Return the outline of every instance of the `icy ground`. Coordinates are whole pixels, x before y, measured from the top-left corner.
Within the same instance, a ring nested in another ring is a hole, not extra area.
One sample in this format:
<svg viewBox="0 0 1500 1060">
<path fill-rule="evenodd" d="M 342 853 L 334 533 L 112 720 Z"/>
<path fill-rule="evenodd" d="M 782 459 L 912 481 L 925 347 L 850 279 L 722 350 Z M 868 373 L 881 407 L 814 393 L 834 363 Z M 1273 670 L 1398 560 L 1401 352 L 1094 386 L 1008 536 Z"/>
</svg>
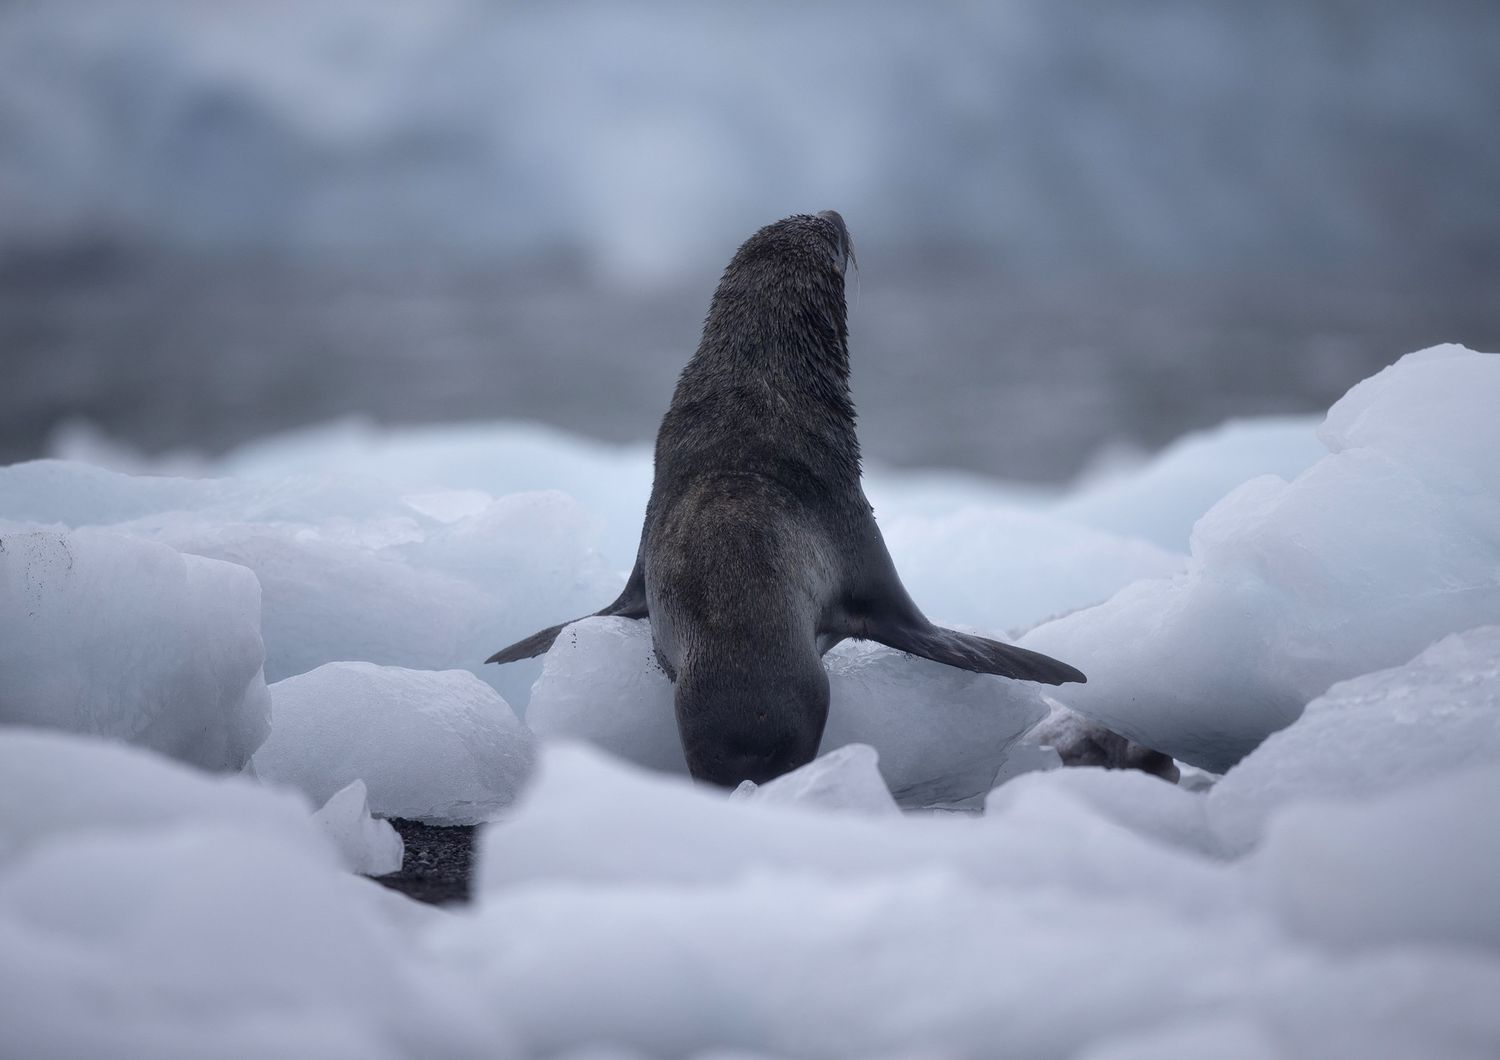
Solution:
<svg viewBox="0 0 1500 1060">
<path fill-rule="evenodd" d="M 7 1050 L 23 1056 L 612 1057 L 1495 1057 L 1500 1038 L 1500 558 L 1500 358 L 1447 345 L 1411 355 L 1350 391 L 1321 421 L 1250 422 L 1182 441 L 1147 465 L 1055 495 L 962 477 L 870 472 L 867 487 L 908 588 L 933 618 L 1046 649 L 1089 673 L 1089 685 L 1046 690 L 948 669 L 864 643 L 829 653 L 834 704 L 823 756 L 797 774 L 728 794 L 685 781 L 669 697 L 642 623 L 592 619 L 568 630 L 545 660 L 498 669 L 479 662 L 509 640 L 608 602 L 629 566 L 650 477 L 649 455 L 504 425 L 393 432 L 347 423 L 249 446 L 221 459 L 154 468 L 105 442 L 73 440 L 67 458 L 0 468 L 0 1018 Z M 358 877 L 398 866 L 401 842 L 380 816 L 481 823 L 473 905 L 457 911 L 424 907 Z M 1184 784 L 1126 771 L 1059 767 L 1034 725 L 1071 709 L 1179 758 Z"/>
</svg>

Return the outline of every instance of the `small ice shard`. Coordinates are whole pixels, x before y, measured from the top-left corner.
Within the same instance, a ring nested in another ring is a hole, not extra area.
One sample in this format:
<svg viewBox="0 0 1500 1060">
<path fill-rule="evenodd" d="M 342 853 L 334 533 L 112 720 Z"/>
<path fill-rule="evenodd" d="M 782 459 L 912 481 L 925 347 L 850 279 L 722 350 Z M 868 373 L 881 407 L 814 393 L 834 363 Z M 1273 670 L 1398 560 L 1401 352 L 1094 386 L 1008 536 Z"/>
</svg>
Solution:
<svg viewBox="0 0 1500 1060">
<path fill-rule="evenodd" d="M 312 817 L 338 851 L 345 864 L 351 871 L 365 875 L 376 876 L 398 871 L 402 865 L 405 847 L 402 838 L 387 821 L 375 819 L 370 814 L 366 788 L 363 780 L 356 780 L 337 792 Z"/>
<path fill-rule="evenodd" d="M 874 748 L 861 744 L 849 744 L 822 755 L 810 763 L 750 790 L 744 797 L 767 805 L 794 806 L 850 812 L 879 817 L 896 815 L 900 812 L 878 769 L 878 757 Z"/>
</svg>

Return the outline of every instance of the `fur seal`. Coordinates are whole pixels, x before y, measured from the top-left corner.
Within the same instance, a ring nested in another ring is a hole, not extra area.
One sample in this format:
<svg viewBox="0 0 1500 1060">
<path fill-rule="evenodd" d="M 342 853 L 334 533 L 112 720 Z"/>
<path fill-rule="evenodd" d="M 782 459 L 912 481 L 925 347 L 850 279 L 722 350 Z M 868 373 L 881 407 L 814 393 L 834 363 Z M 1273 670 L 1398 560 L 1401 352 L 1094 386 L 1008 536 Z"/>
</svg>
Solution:
<svg viewBox="0 0 1500 1060">
<path fill-rule="evenodd" d="M 844 638 L 868 639 L 961 669 L 1053 684 L 1086 681 L 1083 673 L 1046 655 L 932 625 L 903 588 L 862 488 L 860 455 L 850 390 L 844 278 L 852 247 L 845 223 L 837 212 L 787 217 L 756 232 L 737 250 L 714 294 L 698 349 L 683 371 L 656 440 L 654 478 L 634 567 L 619 598 L 595 614 L 650 619 L 656 656 L 675 687 L 675 710 L 686 761 L 695 779 L 732 787 L 747 779 L 761 783 L 809 762 L 817 754 L 828 712 L 829 684 L 820 656 Z M 566 622 L 505 648 L 486 661 L 503 663 L 534 656 L 548 650 Z"/>
</svg>

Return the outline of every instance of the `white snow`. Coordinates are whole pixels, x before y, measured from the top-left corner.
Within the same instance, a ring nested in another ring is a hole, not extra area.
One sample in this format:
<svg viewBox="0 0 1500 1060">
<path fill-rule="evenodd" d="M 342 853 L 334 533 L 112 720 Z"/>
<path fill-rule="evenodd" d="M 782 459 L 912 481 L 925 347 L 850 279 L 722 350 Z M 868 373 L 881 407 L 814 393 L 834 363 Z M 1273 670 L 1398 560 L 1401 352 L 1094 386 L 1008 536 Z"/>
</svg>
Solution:
<svg viewBox="0 0 1500 1060">
<path fill-rule="evenodd" d="M 507 1055 L 504 1024 L 455 972 L 422 955 L 386 911 L 375 885 L 331 868 L 296 845 L 230 827 L 180 826 L 134 835 L 117 832 L 86 833 L 46 845 L 0 869 L 0 1016 L 6 1030 L 6 1050 L 17 1056 L 105 1056 L 125 1058 L 266 1057 L 310 1056 L 344 1058 Z"/>
<path fill-rule="evenodd" d="M 0 1008 L 8 1055 L 164 1057 L 325 1055 L 338 1057 L 414 1055 L 424 1042 L 440 1052 L 452 1045 L 483 1056 L 488 1034 L 499 1034 L 480 1008 L 450 1001 L 440 971 L 426 971 L 408 942 L 417 920 L 391 908 L 385 892 L 344 872 L 343 861 L 399 853 L 400 841 L 386 823 L 369 821 L 353 787 L 316 815 L 301 797 L 236 776 L 215 776 L 122 743 L 58 732 L 0 726 Z"/>
<path fill-rule="evenodd" d="M 162 545 L 112 533 L 50 529 L 0 519 L 0 724 L 40 726 L 105 736 L 162 752 L 205 769 L 240 770 L 269 732 L 269 701 L 262 671 L 260 592 L 253 574 L 240 566 L 180 553 Z"/>
<path fill-rule="evenodd" d="M 1170 579 L 1136 582 L 1103 606 L 1070 615 L 1030 632 L 1024 646 L 1070 661 L 1090 676 L 1090 684 L 1059 690 L 1058 699 L 1135 740 L 1219 773 L 1297 717 L 1303 705 L 1337 681 L 1403 662 L 1444 635 L 1500 620 L 1500 417 L 1500 358 L 1445 345 L 1410 355 L 1357 386 L 1332 407 L 1319 434 L 1329 453 L 1290 483 L 1271 476 L 1252 479 L 1221 500 L 1195 525 L 1188 572 Z"/>
<path fill-rule="evenodd" d="M 890 820 L 805 804 L 780 804 L 733 798 L 679 778 L 638 771 L 583 745 L 558 744 L 544 749 L 536 779 L 504 823 L 485 830 L 480 846 L 479 889 L 493 892 L 526 885 L 720 884 L 754 874 L 781 873 L 849 881 L 937 868 L 984 886 L 1013 886 L 1146 900 L 1197 911 L 1224 907 L 1230 900 L 1225 870 L 1142 838 L 1072 800 L 1022 796 L 1003 813 L 980 818 L 905 816 Z"/>
<path fill-rule="evenodd" d="M 1333 406 L 1310 456 L 1299 424 L 1249 424 L 1183 443 L 1151 464 L 1055 497 L 944 476 L 873 476 L 871 494 L 914 596 L 934 618 L 995 635 L 1123 590 L 1026 638 L 1089 673 L 1089 685 L 1046 689 L 963 673 L 867 643 L 845 643 L 827 657 L 834 704 L 821 758 L 778 780 L 730 794 L 686 781 L 668 683 L 653 664 L 646 622 L 596 618 L 569 626 L 544 662 L 486 669 L 478 660 L 510 640 L 606 604 L 624 579 L 649 478 L 648 457 L 505 427 L 412 431 L 330 428 L 194 464 L 207 478 L 128 476 L 62 460 L 0 468 L 0 967 L 0 1021 L 8 1050 L 24 1056 L 637 1057 L 1158 1056 L 1488 1058 L 1500 1053 L 1500 829 L 1500 418 L 1500 358 L 1446 347 L 1407 357 Z M 420 907 L 351 874 L 393 868 L 401 840 L 371 814 L 479 822 L 474 905 L 457 914 Z M 1226 774 L 1181 787 L 1137 772 L 1063 767 L 1033 725 L 1055 701 Z M 1224 488 L 1179 557 L 1190 512 Z M 241 767 L 253 750 L 256 776 L 212 775 Z"/>
<path fill-rule="evenodd" d="M 985 803 L 987 812 L 1008 808 L 1020 799 L 1064 800 L 1086 807 L 1106 819 L 1159 842 L 1210 857 L 1220 857 L 1225 844 L 1211 823 L 1204 796 L 1135 769 L 1107 769 L 1089 766 L 1060 769 L 1034 770 L 992 791 Z"/>
<path fill-rule="evenodd" d="M 1260 836 L 1265 822 L 1278 807 L 1305 799 L 1332 797 L 1355 800 L 1441 776 L 1472 764 L 1500 764 L 1500 626 L 1488 626 L 1443 639 L 1408 664 L 1343 681 L 1308 705 L 1295 725 L 1272 735 L 1225 776 L 1209 795 L 1208 804 L 1216 830 L 1234 850 L 1248 849 Z"/>
<path fill-rule="evenodd" d="M 112 739 L 4 725 L 0 730 L 0 861 L 61 837 L 92 832 L 124 833 L 161 827 L 227 825 L 241 831 L 268 832 L 284 842 L 296 842 L 331 861 L 328 847 L 309 825 L 310 805 L 291 793 L 267 789 L 239 776 L 214 776 Z"/>
<path fill-rule="evenodd" d="M 1367 912 L 1350 916 L 1363 948 L 1355 960 L 1287 916 L 1288 899 L 1265 882 L 1285 870 L 1324 904 L 1344 897 L 1297 871 L 1294 851 L 1279 863 L 1218 864 L 1133 836 L 1073 799 L 1049 799 L 1040 788 L 991 807 L 985 818 L 879 820 L 825 809 L 760 806 L 691 788 L 676 780 L 629 774 L 581 750 L 548 751 L 537 783 L 515 816 L 485 832 L 482 893 L 472 916 L 437 927 L 434 946 L 462 962 L 497 1005 L 506 1004 L 527 1052 L 539 1056 L 590 1040 L 623 1044 L 647 1055 L 684 1055 L 719 1045 L 778 1056 L 987 1055 L 997 1041 L 1020 1056 L 1069 1056 L 1090 1045 L 1102 1055 L 1133 1038 L 1206 1041 L 1203 1025 L 1234 1027 L 1230 1042 L 1275 1041 L 1280 1055 L 1481 1056 L 1500 1040 L 1492 993 L 1500 984 L 1500 950 L 1482 927 L 1460 947 L 1404 946 L 1405 939 L 1435 940 L 1462 915 L 1440 914 L 1429 931 L 1420 892 L 1396 889 L 1419 930 L 1391 929 Z M 1439 891 L 1460 896 L 1468 913 L 1491 917 L 1475 884 L 1490 866 L 1466 844 L 1488 822 L 1490 779 L 1430 804 L 1411 796 L 1330 818 L 1310 816 L 1301 842 L 1340 845 L 1337 835 L 1353 830 L 1364 863 L 1341 866 L 1346 887 L 1368 872 L 1462 880 Z M 1415 866 L 1404 843 L 1387 848 L 1370 832 L 1394 814 L 1413 835 L 1446 813 L 1458 823 L 1433 831 Z"/>
<path fill-rule="evenodd" d="M 314 814 L 308 803 L 290 793 L 235 776 L 213 776 L 115 741 L 44 730 L 0 726 L 0 862 L 62 837 L 101 831 L 130 832 L 180 826 L 225 827 L 271 835 L 279 842 L 296 844 L 325 859 L 332 849 L 351 871 L 379 875 L 400 869 L 402 841 L 388 823 L 370 818 L 362 784 L 356 782 L 343 789 Z"/>
<path fill-rule="evenodd" d="M 1490 764 L 1357 804 L 1328 805 L 1301 803 L 1285 807 L 1272 817 L 1264 845 L 1256 852 L 1251 865 L 1271 907 L 1291 931 L 1341 947 L 1375 947 L 1402 944 L 1448 945 L 1500 953 L 1500 830 L 1494 826 L 1493 811 L 1500 802 L 1500 765 Z"/>
<path fill-rule="evenodd" d="M 466 671 L 429 672 L 349 662 L 329 664 L 272 685 L 273 733 L 254 758 L 255 771 L 264 779 L 300 789 L 316 802 L 324 802 L 351 783 L 364 782 L 371 810 L 379 816 L 409 818 L 432 824 L 472 824 L 482 822 L 511 802 L 530 769 L 533 755 L 532 736 L 497 693 Z"/>
</svg>

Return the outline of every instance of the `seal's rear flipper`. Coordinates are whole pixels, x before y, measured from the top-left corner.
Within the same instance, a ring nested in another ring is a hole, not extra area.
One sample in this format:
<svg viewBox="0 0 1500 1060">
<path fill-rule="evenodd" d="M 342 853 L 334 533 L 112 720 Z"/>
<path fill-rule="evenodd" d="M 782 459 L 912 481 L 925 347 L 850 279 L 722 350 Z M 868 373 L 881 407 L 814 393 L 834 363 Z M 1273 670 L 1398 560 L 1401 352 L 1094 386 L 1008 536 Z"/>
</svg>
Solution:
<svg viewBox="0 0 1500 1060">
<path fill-rule="evenodd" d="M 909 625 L 872 623 L 863 630 L 863 636 L 908 653 L 966 670 L 1049 684 L 1083 683 L 1087 680 L 1084 674 L 1073 667 L 1040 653 L 976 636 L 932 625 L 920 628 Z"/>
<path fill-rule="evenodd" d="M 613 616 L 640 619 L 649 617 L 642 564 L 639 554 L 636 563 L 619 597 L 609 605 L 590 616 L 582 617 Z M 568 625 L 582 619 L 574 619 L 542 630 L 499 651 L 487 659 L 485 663 L 508 663 L 536 656 L 548 651 L 562 630 Z"/>
</svg>

